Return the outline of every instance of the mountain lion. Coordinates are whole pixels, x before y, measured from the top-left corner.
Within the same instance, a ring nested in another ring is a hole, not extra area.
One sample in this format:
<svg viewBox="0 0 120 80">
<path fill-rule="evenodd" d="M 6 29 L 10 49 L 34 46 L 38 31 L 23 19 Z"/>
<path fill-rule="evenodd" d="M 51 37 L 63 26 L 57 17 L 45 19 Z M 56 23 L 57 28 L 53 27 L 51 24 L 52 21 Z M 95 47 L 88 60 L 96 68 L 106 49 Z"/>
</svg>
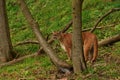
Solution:
<svg viewBox="0 0 120 80">
<path fill-rule="evenodd" d="M 83 46 L 84 53 L 85 61 L 89 61 L 87 60 L 90 59 L 90 62 L 94 62 L 96 60 L 98 53 L 98 41 L 96 35 L 92 33 L 88 32 L 82 32 Z M 72 58 L 71 57 L 72 42 L 72 34 L 70 33 L 54 32 L 53 35 L 53 39 L 58 39 L 59 41 L 61 46 L 64 50 L 65 51 L 67 52 L 68 59 Z"/>
</svg>

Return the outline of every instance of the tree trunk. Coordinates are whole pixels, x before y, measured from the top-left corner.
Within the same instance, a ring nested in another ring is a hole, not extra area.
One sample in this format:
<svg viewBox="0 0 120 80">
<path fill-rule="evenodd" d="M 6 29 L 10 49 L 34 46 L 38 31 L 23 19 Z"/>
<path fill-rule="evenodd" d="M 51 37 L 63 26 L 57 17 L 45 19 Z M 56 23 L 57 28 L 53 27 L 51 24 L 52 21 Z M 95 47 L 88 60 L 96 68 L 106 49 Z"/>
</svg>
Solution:
<svg viewBox="0 0 120 80">
<path fill-rule="evenodd" d="M 73 14 L 73 29 L 72 44 L 72 50 L 73 48 L 72 54 L 72 58 L 74 71 L 75 73 L 79 73 L 83 71 L 87 68 L 86 65 L 86 64 L 83 53 L 83 48 L 82 44 L 83 46 L 82 41 L 82 4 L 83 0 L 72 0 L 72 4 Z"/>
<path fill-rule="evenodd" d="M 8 61 L 12 59 L 12 44 L 10 38 L 10 34 L 8 24 L 8 20 L 6 11 L 6 7 L 5 0 L 0 0 L 0 63 L 2 63 Z"/>
<path fill-rule="evenodd" d="M 25 17 L 32 28 L 32 29 L 36 36 L 40 44 L 43 48 L 43 49 L 49 56 L 52 61 L 57 67 L 61 69 L 62 68 L 71 68 L 69 67 L 71 66 L 66 63 L 62 61 L 56 56 L 54 51 L 50 46 L 45 40 L 43 37 L 41 32 L 40 32 L 38 23 L 34 21 L 34 20 L 29 10 L 24 1 L 25 0 L 18 0 L 18 4 L 19 4 L 22 11 Z"/>
</svg>

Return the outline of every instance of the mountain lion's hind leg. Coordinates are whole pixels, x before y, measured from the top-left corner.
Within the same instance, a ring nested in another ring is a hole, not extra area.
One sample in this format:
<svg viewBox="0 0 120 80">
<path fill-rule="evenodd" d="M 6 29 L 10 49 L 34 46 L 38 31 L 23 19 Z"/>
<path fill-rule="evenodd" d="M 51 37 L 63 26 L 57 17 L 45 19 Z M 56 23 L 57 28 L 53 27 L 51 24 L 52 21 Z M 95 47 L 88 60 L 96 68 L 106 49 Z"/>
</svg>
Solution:
<svg viewBox="0 0 120 80">
<path fill-rule="evenodd" d="M 86 63 L 88 60 L 89 48 L 88 46 L 84 46 L 84 56 Z"/>
</svg>

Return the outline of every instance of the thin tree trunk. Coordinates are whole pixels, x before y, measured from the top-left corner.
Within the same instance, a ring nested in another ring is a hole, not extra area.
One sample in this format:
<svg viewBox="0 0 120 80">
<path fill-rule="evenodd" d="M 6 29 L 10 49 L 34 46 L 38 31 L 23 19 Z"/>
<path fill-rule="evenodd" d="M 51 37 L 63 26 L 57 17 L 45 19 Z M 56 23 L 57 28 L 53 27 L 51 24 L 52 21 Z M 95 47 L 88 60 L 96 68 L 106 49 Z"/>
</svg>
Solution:
<svg viewBox="0 0 120 80">
<path fill-rule="evenodd" d="M 82 41 L 82 4 L 83 0 L 72 0 L 72 4 L 73 14 L 73 29 L 72 44 L 72 51 L 73 49 L 72 54 L 72 58 L 74 71 L 75 73 L 79 73 L 83 71 L 87 68 L 86 65 L 86 64 L 83 53 L 83 48 L 82 44 L 83 46 Z"/>
<path fill-rule="evenodd" d="M 10 34 L 8 24 L 8 20 L 7 16 L 6 7 L 5 0 L 0 0 L 0 62 L 4 62 L 8 61 L 12 59 L 12 44 L 10 38 Z"/>
<path fill-rule="evenodd" d="M 52 49 L 42 36 L 42 33 L 40 32 L 38 23 L 34 21 L 34 20 L 31 14 L 24 1 L 25 0 L 18 0 L 18 2 L 23 13 L 28 22 L 32 28 L 32 29 L 36 36 L 40 44 L 43 48 L 43 49 L 49 56 L 52 61 L 57 67 L 62 68 L 70 68 L 71 66 L 66 63 L 58 58 L 55 54 L 54 50 Z"/>
</svg>

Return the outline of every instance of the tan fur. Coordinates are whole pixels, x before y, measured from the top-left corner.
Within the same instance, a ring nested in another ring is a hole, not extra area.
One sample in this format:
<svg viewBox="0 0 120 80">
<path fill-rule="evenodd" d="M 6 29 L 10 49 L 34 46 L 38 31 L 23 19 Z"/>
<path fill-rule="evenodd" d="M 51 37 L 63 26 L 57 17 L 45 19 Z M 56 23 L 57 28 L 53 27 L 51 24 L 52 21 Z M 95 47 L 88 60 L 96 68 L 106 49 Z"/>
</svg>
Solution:
<svg viewBox="0 0 120 80">
<path fill-rule="evenodd" d="M 90 61 L 93 62 L 96 60 L 98 53 L 98 41 L 96 35 L 92 33 L 88 32 L 82 32 L 83 43 L 84 53 L 85 61 L 88 61 L 89 57 L 89 54 L 91 58 Z M 71 33 L 64 33 L 58 32 L 54 32 L 53 35 L 54 40 L 55 38 L 59 40 L 61 45 L 62 45 L 63 49 L 64 47 L 66 52 L 67 52 L 68 58 L 69 60 L 71 58 L 71 54 L 72 44 L 72 37 Z"/>
</svg>

